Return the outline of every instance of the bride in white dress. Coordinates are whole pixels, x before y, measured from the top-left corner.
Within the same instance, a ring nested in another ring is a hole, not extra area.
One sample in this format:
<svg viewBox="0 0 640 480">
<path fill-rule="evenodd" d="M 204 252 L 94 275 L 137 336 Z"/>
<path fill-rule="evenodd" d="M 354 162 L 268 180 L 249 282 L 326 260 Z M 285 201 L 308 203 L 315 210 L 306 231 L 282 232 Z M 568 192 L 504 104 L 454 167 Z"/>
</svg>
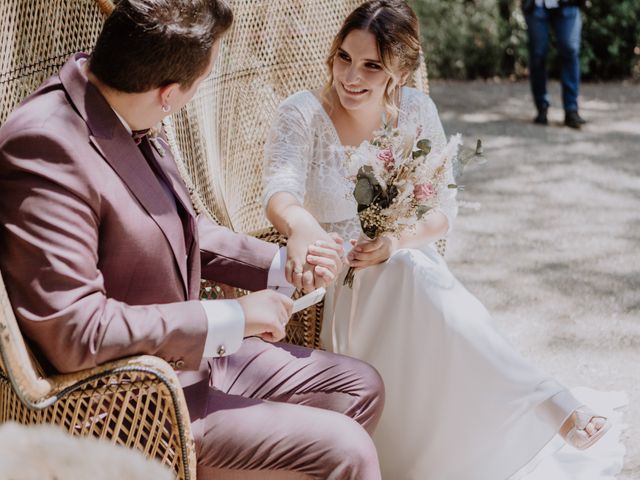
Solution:
<svg viewBox="0 0 640 480">
<path fill-rule="evenodd" d="M 580 403 L 567 388 L 526 362 L 494 328 L 485 307 L 458 282 L 432 244 L 448 233 L 457 213 L 455 190 L 451 190 L 436 213 L 426 216 L 414 233 L 356 244 L 348 257 L 350 265 L 358 267 L 352 289 L 344 286 L 340 277 L 326 298 L 323 329 L 324 347 L 371 362 L 383 376 L 387 391 L 385 411 L 374 437 L 379 452 L 383 475 L 386 480 L 504 480 L 528 464 L 558 432 L 572 445 L 581 449 L 591 446 L 610 428 L 611 422 Z M 447 143 L 435 105 L 427 95 L 401 85 L 418 64 L 419 44 L 416 16 L 403 0 L 371 0 L 351 13 L 336 37 L 328 59 L 330 79 L 323 92 L 302 91 L 288 98 L 278 109 L 265 150 L 264 200 L 268 218 L 288 239 L 287 277 L 298 286 L 304 284 L 314 264 L 322 263 L 323 241 L 331 243 L 330 231 L 347 240 L 358 239 L 361 229 L 345 164 L 350 145 L 359 145 L 380 127 L 383 111 L 391 114 L 402 131 L 421 131 L 420 137 L 431 139 L 433 149 L 441 149 Z"/>
</svg>

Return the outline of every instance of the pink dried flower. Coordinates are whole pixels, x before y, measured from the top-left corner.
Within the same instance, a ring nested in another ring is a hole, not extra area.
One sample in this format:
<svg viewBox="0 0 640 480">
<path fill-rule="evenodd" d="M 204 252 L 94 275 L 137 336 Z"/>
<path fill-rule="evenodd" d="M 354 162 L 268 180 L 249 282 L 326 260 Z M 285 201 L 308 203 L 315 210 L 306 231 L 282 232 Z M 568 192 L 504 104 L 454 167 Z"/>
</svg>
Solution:
<svg viewBox="0 0 640 480">
<path fill-rule="evenodd" d="M 395 161 L 393 153 L 390 149 L 386 149 L 378 152 L 377 154 L 377 158 L 384 163 L 384 167 L 387 172 L 392 171 L 395 167 Z"/>
<path fill-rule="evenodd" d="M 414 197 L 416 201 L 421 202 L 430 198 L 435 195 L 435 189 L 431 181 L 423 184 L 417 185 L 414 188 Z"/>
</svg>

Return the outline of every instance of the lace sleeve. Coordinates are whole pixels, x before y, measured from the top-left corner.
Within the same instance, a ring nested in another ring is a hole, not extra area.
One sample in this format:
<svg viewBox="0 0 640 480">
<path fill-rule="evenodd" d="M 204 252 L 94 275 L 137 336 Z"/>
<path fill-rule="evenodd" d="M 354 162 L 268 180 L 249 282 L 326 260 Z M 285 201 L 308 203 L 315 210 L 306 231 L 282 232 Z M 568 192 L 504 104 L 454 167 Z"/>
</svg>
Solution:
<svg viewBox="0 0 640 480">
<path fill-rule="evenodd" d="M 443 127 L 439 117 L 437 109 L 431 98 L 425 95 L 422 95 L 421 115 L 422 125 L 428 138 L 432 141 L 432 146 L 436 151 L 444 148 L 447 142 Z M 444 214 L 448 220 L 448 233 L 450 232 L 458 212 L 458 207 L 456 198 L 457 194 L 457 189 L 446 189 L 444 193 L 438 210 Z M 447 184 L 455 184 L 452 165 L 449 163 L 446 173 L 446 180 Z"/>
<path fill-rule="evenodd" d="M 266 142 L 264 150 L 263 179 L 263 207 L 266 208 L 271 197 L 277 192 L 289 192 L 303 205 L 304 201 L 307 175 L 311 144 L 311 131 L 301 110 L 289 101 L 285 101 L 279 108 L 272 123 Z"/>
</svg>

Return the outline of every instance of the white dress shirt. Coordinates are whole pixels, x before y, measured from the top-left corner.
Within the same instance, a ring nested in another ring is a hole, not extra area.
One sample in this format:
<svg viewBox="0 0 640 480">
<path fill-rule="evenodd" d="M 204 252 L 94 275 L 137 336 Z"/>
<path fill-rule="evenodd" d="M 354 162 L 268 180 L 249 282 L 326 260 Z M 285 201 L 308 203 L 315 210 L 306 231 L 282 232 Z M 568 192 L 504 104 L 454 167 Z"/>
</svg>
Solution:
<svg viewBox="0 0 640 480">
<path fill-rule="evenodd" d="M 205 311 L 208 323 L 208 331 L 203 354 L 204 357 L 218 357 L 234 353 L 240 348 L 244 335 L 245 318 L 242 308 L 237 300 L 202 300 L 201 304 Z M 289 297 L 294 293 L 295 288 L 285 280 L 285 267 L 287 256 L 286 247 L 281 247 L 274 257 L 268 273 L 267 287 Z"/>
</svg>

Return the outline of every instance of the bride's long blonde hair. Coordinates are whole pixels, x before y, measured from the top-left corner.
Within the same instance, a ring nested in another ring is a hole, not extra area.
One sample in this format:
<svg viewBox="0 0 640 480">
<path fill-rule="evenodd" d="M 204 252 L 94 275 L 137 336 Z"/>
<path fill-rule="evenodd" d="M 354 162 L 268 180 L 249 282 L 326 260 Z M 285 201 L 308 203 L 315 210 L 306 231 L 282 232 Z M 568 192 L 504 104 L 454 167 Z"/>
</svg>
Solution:
<svg viewBox="0 0 640 480">
<path fill-rule="evenodd" d="M 398 110 L 396 91 L 400 86 L 400 79 L 392 67 L 393 61 L 396 57 L 399 61 L 397 68 L 400 72 L 414 72 L 419 66 L 421 52 L 418 20 L 414 11 L 404 0 L 369 0 L 357 7 L 346 19 L 333 41 L 326 63 L 328 70 L 329 76 L 322 93 L 323 97 L 327 99 L 333 84 L 333 66 L 338 50 L 349 33 L 354 30 L 363 30 L 371 33 L 375 36 L 383 70 L 390 76 L 384 93 L 383 104 L 389 114 L 395 115 Z"/>
</svg>

